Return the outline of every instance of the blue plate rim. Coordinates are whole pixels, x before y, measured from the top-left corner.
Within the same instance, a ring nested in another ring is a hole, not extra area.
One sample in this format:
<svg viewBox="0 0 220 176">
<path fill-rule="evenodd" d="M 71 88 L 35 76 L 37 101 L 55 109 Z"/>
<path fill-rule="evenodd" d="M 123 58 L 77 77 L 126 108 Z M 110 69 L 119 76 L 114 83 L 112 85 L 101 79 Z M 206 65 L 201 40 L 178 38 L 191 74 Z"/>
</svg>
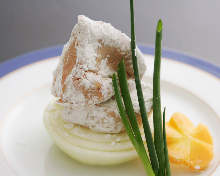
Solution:
<svg viewBox="0 0 220 176">
<path fill-rule="evenodd" d="M 0 78 L 1 78 L 9 73 L 22 67 L 33 63 L 53 57 L 59 56 L 62 53 L 63 45 L 58 45 L 56 46 L 55 46 L 30 52 L 16 57 L 8 60 L 0 64 Z M 170 50 L 164 49 L 166 50 L 162 50 L 162 56 L 166 58 L 187 64 L 205 71 L 218 78 L 220 78 L 220 67 L 198 58 L 181 53 Z M 155 55 L 154 54 L 154 48 L 149 46 L 143 45 L 138 45 L 139 49 L 145 54 Z"/>
</svg>

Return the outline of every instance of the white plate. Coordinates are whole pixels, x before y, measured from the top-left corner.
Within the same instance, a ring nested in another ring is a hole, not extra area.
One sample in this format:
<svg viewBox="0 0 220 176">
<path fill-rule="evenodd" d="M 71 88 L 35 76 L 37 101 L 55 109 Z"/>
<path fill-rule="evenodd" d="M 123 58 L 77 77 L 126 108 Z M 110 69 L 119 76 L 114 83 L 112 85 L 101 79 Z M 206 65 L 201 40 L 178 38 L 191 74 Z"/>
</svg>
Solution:
<svg viewBox="0 0 220 176">
<path fill-rule="evenodd" d="M 76 162 L 60 151 L 53 143 L 46 131 L 43 124 L 42 117 L 43 110 L 51 98 L 50 92 L 50 88 L 52 77 L 52 72 L 55 68 L 57 63 L 57 57 L 50 58 L 41 56 L 34 61 L 41 60 L 20 68 L 0 78 L 0 95 L 1 99 L 0 104 L 0 173 L 1 176 L 81 176 L 97 176 L 101 175 L 110 176 L 121 176 L 146 175 L 139 160 L 117 166 L 105 167 L 101 167 L 87 166 Z M 174 171 L 172 175 L 176 176 L 189 175 L 202 175 L 206 176 L 211 175 L 220 176 L 220 169 L 216 169 L 220 162 L 220 143 L 218 135 L 220 135 L 220 81 L 216 76 L 219 72 L 214 75 L 194 67 L 171 59 L 162 59 L 161 85 L 162 83 L 162 105 L 167 107 L 167 117 L 170 117 L 173 112 L 183 112 L 196 124 L 200 122 L 208 126 L 214 139 L 214 158 L 209 168 L 203 172 L 191 174 Z M 150 55 L 146 55 L 146 59 L 149 69 L 149 77 L 152 77 L 153 65 L 153 57 Z M 5 71 L 4 74 L 13 70 L 12 68 Z M 32 57 L 30 54 L 26 57 Z"/>
</svg>

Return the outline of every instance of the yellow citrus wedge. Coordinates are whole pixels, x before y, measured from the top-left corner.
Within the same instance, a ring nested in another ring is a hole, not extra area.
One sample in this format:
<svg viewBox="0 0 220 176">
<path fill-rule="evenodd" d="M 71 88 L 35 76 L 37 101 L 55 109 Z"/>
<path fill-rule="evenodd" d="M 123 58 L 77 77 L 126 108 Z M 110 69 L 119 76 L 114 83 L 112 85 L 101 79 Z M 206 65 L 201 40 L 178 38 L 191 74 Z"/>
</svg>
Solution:
<svg viewBox="0 0 220 176">
<path fill-rule="evenodd" d="M 173 114 L 170 120 L 169 124 L 176 130 L 183 134 L 190 134 L 193 129 L 194 129 L 194 125 L 184 114 L 177 112 Z"/>
<path fill-rule="evenodd" d="M 169 158 L 171 162 L 172 163 L 184 165 L 194 171 L 198 171 L 203 170 L 208 167 L 209 164 L 213 157 L 213 142 L 212 138 L 208 129 L 205 125 L 199 124 L 198 126 L 194 126 L 194 125 L 184 114 L 178 113 L 174 113 L 171 118 L 169 122 L 166 123 L 167 142 L 169 155 Z"/>
<path fill-rule="evenodd" d="M 212 138 L 208 129 L 205 125 L 201 124 L 199 124 L 192 132 L 192 137 L 196 138 L 202 141 L 212 145 L 213 143 L 213 142 Z"/>
<path fill-rule="evenodd" d="M 171 126 L 169 126 L 171 125 L 167 123 L 166 127 L 166 131 L 167 135 L 166 133 L 167 141 L 167 143 L 171 144 L 171 143 L 175 142 L 174 143 L 182 139 L 183 137 L 181 133 L 180 133 Z"/>
</svg>

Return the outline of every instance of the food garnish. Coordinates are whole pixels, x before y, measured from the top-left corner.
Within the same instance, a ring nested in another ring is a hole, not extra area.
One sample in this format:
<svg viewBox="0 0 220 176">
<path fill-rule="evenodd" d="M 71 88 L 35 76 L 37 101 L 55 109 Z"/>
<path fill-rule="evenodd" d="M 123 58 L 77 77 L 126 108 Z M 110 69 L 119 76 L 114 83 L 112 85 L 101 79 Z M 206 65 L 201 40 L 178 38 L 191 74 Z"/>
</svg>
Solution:
<svg viewBox="0 0 220 176">
<path fill-rule="evenodd" d="M 169 156 L 170 160 L 172 163 L 185 165 L 193 171 L 197 171 L 204 170 L 209 164 L 213 157 L 213 142 L 212 138 L 208 129 L 205 125 L 201 124 L 199 124 L 196 126 L 192 123 L 188 117 L 181 113 L 174 113 L 171 118 L 166 124 L 167 144 L 168 144 Z"/>
<path fill-rule="evenodd" d="M 170 171 L 166 140 L 164 140 L 164 136 L 166 136 L 165 131 L 162 126 L 161 108 L 160 97 L 160 73 L 161 51 L 162 29 L 162 21 L 160 20 L 158 21 L 156 33 L 155 52 L 154 70 L 153 87 L 153 94 L 154 132 L 154 136 L 155 140 L 153 142 L 153 138 L 147 117 L 146 109 L 144 103 L 144 99 L 139 77 L 139 75 L 137 63 L 137 59 L 135 54 L 136 46 L 135 42 L 134 19 L 134 15 L 133 0 L 130 0 L 131 29 L 131 47 L 132 55 L 133 67 L 135 78 L 136 87 L 139 103 L 139 104 L 145 136 L 149 153 L 149 158 L 147 153 L 140 133 L 135 114 L 133 108 L 132 102 L 129 91 L 127 81 L 125 67 L 123 60 L 119 63 L 117 74 L 118 72 L 119 86 L 118 86 L 116 74 L 114 74 L 112 80 L 115 93 L 116 100 L 120 114 L 122 120 L 129 137 L 137 152 L 145 168 L 147 174 L 150 176 L 158 175 L 159 176 L 170 175 Z M 165 118 L 165 111 L 164 113 L 164 120 Z"/>
<path fill-rule="evenodd" d="M 99 21 L 94 21 L 82 15 L 78 16 L 78 22 L 73 29 L 70 39 L 64 47 L 58 66 L 54 73 L 54 79 L 52 89 L 53 95 L 58 98 L 47 106 L 44 113 L 44 123 L 49 133 L 54 140 L 57 146 L 69 156 L 80 162 L 91 165 L 111 165 L 123 163 L 135 159 L 139 155 L 148 176 L 171 176 L 170 162 L 180 165 L 184 165 L 188 167 L 192 170 L 203 170 L 208 166 L 213 157 L 213 143 L 212 138 L 207 127 L 201 124 L 195 127 L 194 125 L 187 117 L 180 113 L 175 113 L 167 124 L 165 121 L 165 107 L 162 118 L 160 92 L 160 72 L 161 60 L 162 20 L 158 21 L 156 32 L 154 69 L 153 78 L 153 133 L 149 121 L 148 117 L 152 111 L 152 89 L 146 86 L 141 80 L 146 69 L 143 56 L 136 46 L 135 42 L 134 13 L 133 0 L 130 0 L 131 39 L 126 35 L 107 23 Z M 136 91 L 133 89 L 134 81 L 135 80 Z"/>
</svg>

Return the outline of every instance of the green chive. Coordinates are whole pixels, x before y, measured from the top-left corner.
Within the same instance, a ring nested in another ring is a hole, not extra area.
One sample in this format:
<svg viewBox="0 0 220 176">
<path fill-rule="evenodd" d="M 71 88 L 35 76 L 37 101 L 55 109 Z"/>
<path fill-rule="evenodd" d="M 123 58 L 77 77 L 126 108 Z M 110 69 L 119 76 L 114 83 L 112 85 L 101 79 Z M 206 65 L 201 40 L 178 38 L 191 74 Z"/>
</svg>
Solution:
<svg viewBox="0 0 220 176">
<path fill-rule="evenodd" d="M 128 86 L 126 75 L 125 67 L 123 58 L 122 61 L 119 63 L 118 68 L 119 86 L 120 84 L 121 93 L 124 103 L 127 114 L 131 123 L 131 125 L 134 131 L 134 134 L 137 138 L 138 142 L 143 143 L 139 129 L 139 127 L 136 119 L 136 115 L 134 111 L 132 102 L 129 91 Z"/>
<path fill-rule="evenodd" d="M 133 0 L 130 0 L 130 15 L 131 29 L 131 49 L 134 50 L 135 50 L 136 45 L 135 42 L 135 36 L 134 21 L 134 11 Z"/>
<path fill-rule="evenodd" d="M 134 141 L 134 135 L 129 122 L 127 116 L 126 112 L 125 111 L 123 103 L 121 98 L 120 93 L 118 86 L 117 80 L 116 78 L 116 74 L 113 74 L 112 81 L 114 89 L 115 95 L 116 100 L 119 112 L 120 115 L 123 123 L 130 139 L 135 147 L 136 149 L 137 143 L 135 139 Z"/>
<path fill-rule="evenodd" d="M 163 114 L 163 127 L 162 124 L 161 110 L 160 93 L 160 76 L 161 54 L 162 27 L 162 22 L 160 19 L 158 22 L 156 34 L 155 51 L 154 71 L 153 80 L 153 110 L 154 132 L 154 143 L 147 116 L 146 108 L 140 81 L 137 60 L 135 52 L 136 48 L 135 40 L 134 19 L 134 13 L 133 0 L 130 0 L 131 27 L 131 47 L 133 67 L 137 93 L 142 121 L 143 126 L 148 149 L 151 162 L 151 165 L 147 154 L 145 148 L 140 132 L 133 106 L 128 87 L 126 75 L 125 67 L 123 59 L 119 64 L 118 71 L 119 82 L 123 103 L 121 98 L 115 73 L 112 79 L 115 93 L 116 100 L 121 118 L 129 137 L 145 167 L 146 171 L 148 175 L 169 176 L 171 175 L 168 154 L 166 139 L 165 122 L 165 108 Z"/>
<path fill-rule="evenodd" d="M 126 75 L 125 65 L 124 64 L 124 60 L 122 59 L 118 66 L 118 72 L 119 82 L 121 93 L 125 107 L 128 118 L 130 122 L 131 126 L 133 130 L 134 135 L 140 147 L 140 152 L 142 153 L 145 160 L 145 162 L 142 162 L 147 166 L 145 167 L 149 168 L 147 171 L 148 173 L 150 169 L 150 172 L 154 173 L 151 167 L 151 165 L 146 151 L 145 148 L 141 135 L 137 121 L 136 116 L 134 111 L 132 102 L 129 91 L 128 86 Z"/>
<path fill-rule="evenodd" d="M 133 0 L 130 0 L 130 5 L 131 23 L 131 42 L 132 60 L 134 73 L 136 86 L 137 93 L 140 110 L 140 112 L 142 119 L 142 123 L 144 128 L 145 136 L 147 144 L 149 154 L 152 166 L 153 169 L 155 173 L 157 173 L 159 168 L 158 161 L 152 135 L 150 127 L 148 120 L 143 94 L 141 84 L 141 80 L 140 82 L 138 67 L 137 58 L 135 54 L 136 45 L 135 44 L 135 39 L 134 20 L 134 15 Z"/>
<path fill-rule="evenodd" d="M 161 111 L 160 92 L 160 75 L 161 55 L 161 51 L 162 31 L 162 22 L 163 21 L 159 20 L 157 26 L 156 36 L 155 49 L 154 71 L 153 76 L 153 111 L 154 131 L 154 141 L 158 159 L 159 163 L 159 171 L 158 175 L 160 176 L 164 176 L 165 163 L 164 150 L 164 146 L 162 128 L 162 122 Z"/>
<path fill-rule="evenodd" d="M 164 147 L 165 161 L 166 176 L 171 176 L 170 166 L 169 162 L 168 151 L 167 146 L 166 135 L 165 120 L 166 120 L 165 115 L 166 108 L 164 108 L 163 115 L 163 135 Z"/>
<path fill-rule="evenodd" d="M 149 176 L 154 176 L 154 173 L 149 162 L 144 145 L 142 145 L 143 143 L 138 142 L 136 138 L 135 137 L 133 130 L 125 111 L 120 94 L 120 93 L 117 82 L 116 75 L 114 74 L 112 78 L 113 85 L 115 94 L 115 96 L 117 104 L 121 118 L 126 130 L 128 135 L 140 158 L 141 159 L 146 171 Z"/>
</svg>

